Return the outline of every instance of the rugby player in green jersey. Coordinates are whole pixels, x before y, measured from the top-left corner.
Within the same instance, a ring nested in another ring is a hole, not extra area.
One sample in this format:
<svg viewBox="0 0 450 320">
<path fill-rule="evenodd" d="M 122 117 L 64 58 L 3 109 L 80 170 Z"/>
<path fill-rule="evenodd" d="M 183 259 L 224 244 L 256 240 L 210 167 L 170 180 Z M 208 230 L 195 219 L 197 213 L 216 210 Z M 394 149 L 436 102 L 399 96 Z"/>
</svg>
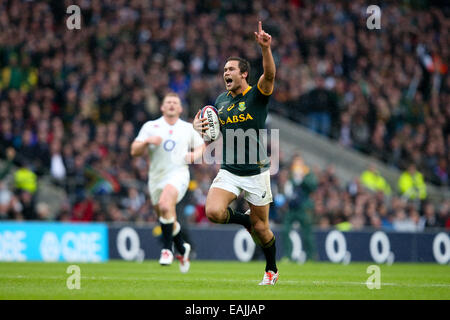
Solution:
<svg viewBox="0 0 450 320">
<path fill-rule="evenodd" d="M 248 82 L 250 70 L 250 64 L 244 59 L 237 57 L 228 58 L 224 68 L 223 77 L 227 91 L 218 96 L 214 105 L 218 110 L 223 140 L 223 161 L 221 167 L 208 192 L 206 203 L 206 215 L 211 222 L 223 224 L 234 223 L 243 225 L 251 234 L 256 243 L 262 247 L 266 260 L 265 274 L 259 285 L 274 285 L 278 279 L 278 270 L 276 264 L 276 254 L 275 237 L 269 226 L 269 208 L 272 198 L 270 183 L 270 161 L 267 155 L 267 151 L 261 140 L 259 132 L 265 128 L 265 123 L 268 112 L 268 102 L 273 91 L 276 69 L 271 50 L 271 36 L 263 30 L 261 20 L 254 38 L 261 48 L 264 72 L 259 79 L 257 85 L 252 87 Z M 236 199 L 242 191 L 250 209 L 245 213 L 236 212 L 228 206 Z M 207 118 L 200 118 L 200 110 L 193 121 L 194 129 L 201 133 L 207 128 Z M 240 139 L 243 145 L 233 142 Z"/>
</svg>

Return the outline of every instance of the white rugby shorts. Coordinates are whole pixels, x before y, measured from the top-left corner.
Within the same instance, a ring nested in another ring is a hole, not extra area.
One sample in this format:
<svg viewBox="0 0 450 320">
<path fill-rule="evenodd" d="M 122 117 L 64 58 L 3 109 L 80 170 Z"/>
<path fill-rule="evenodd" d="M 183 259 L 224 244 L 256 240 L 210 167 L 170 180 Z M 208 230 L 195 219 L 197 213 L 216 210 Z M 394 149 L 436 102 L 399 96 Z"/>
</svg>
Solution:
<svg viewBox="0 0 450 320">
<path fill-rule="evenodd" d="M 233 193 L 238 197 L 243 190 L 244 192 L 244 199 L 255 206 L 263 206 L 273 202 L 270 182 L 270 169 L 264 172 L 256 175 L 248 176 L 242 176 L 236 175 L 224 169 L 220 169 L 210 188 L 219 188 Z"/>
<path fill-rule="evenodd" d="M 151 200 L 153 205 L 158 205 L 161 194 L 164 188 L 169 184 L 175 187 L 178 192 L 176 203 L 180 202 L 186 193 L 188 188 L 190 179 L 189 170 L 183 170 L 177 170 L 170 173 L 157 180 L 150 177 L 148 184 L 149 192 Z"/>
</svg>

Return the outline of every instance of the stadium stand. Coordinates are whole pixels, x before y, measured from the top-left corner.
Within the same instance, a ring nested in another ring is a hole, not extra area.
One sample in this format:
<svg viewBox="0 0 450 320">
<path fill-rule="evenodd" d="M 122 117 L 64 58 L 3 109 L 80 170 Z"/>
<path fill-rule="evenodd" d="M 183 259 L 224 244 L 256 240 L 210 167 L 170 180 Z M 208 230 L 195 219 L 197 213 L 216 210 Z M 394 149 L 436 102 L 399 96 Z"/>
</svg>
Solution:
<svg viewBox="0 0 450 320">
<path fill-rule="evenodd" d="M 174 1 L 118 0 L 79 1 L 82 17 L 81 30 L 68 30 L 66 25 L 68 1 L 32 1 L 10 0 L 0 2 L 0 160 L 0 170 L 4 169 L 0 190 L 0 219 L 30 219 L 70 221 L 155 221 L 146 186 L 148 163 L 143 159 L 130 159 L 129 146 L 144 121 L 159 117 L 159 102 L 167 91 L 174 90 L 182 97 L 185 108 L 183 117 L 190 120 L 203 105 L 214 103 L 213 98 L 224 89 L 220 71 L 227 56 L 242 55 L 252 63 L 252 83 L 261 72 L 261 61 L 250 30 L 243 30 L 241 26 L 254 26 L 259 16 L 273 37 L 277 72 L 276 88 L 271 105 L 273 119 L 289 120 L 302 130 L 314 132 L 336 150 L 348 150 L 347 155 L 356 153 L 393 171 L 383 171 L 383 175 L 390 184 L 392 195 L 370 191 L 362 186 L 359 177 L 369 162 L 354 161 L 357 172 L 320 160 L 320 154 L 298 150 L 312 166 L 319 180 L 319 187 L 312 195 L 315 205 L 313 221 L 317 227 L 324 228 L 349 222 L 353 230 L 368 227 L 401 230 L 421 230 L 433 227 L 450 228 L 450 197 L 432 197 L 439 192 L 448 196 L 450 167 L 450 80 L 448 68 L 450 42 L 448 8 L 437 8 L 424 1 L 385 2 L 382 6 L 381 30 L 367 30 L 366 2 L 280 0 L 270 1 Z M 206 223 L 203 208 L 206 193 L 218 166 L 193 165 L 190 190 L 180 210 L 192 223 Z M 401 196 L 396 180 L 399 175 L 384 173 L 404 171 L 413 162 L 427 185 L 428 195 L 420 201 L 409 201 Z M 288 174 L 292 151 L 288 156 L 281 153 L 279 173 L 274 177 L 274 196 L 283 199 L 286 180 L 279 177 Z M 37 192 L 14 187 L 14 174 L 21 181 L 21 175 L 38 177 Z M 271 209 L 272 223 L 282 223 L 286 208 L 284 202 L 275 201 Z M 8 166 L 8 150 L 14 149 L 13 167 Z"/>
</svg>

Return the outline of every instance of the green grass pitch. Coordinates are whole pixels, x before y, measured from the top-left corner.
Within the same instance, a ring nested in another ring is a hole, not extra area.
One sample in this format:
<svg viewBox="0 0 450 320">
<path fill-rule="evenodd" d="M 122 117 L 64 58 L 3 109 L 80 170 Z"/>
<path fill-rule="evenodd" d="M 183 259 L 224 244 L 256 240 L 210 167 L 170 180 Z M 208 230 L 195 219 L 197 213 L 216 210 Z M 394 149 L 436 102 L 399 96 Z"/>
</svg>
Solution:
<svg viewBox="0 0 450 320">
<path fill-rule="evenodd" d="M 143 262 L 110 261 L 105 263 L 72 263 L 80 267 L 80 289 L 68 289 L 67 280 L 71 275 L 66 272 L 70 263 L 42 263 L 24 262 L 0 263 L 0 299 L 48 299 L 63 300 L 91 299 L 100 300 L 104 299 L 197 300 L 285 300 L 316 299 L 325 300 L 344 299 L 358 300 L 383 299 L 406 300 L 425 299 L 446 300 L 450 299 L 450 270 L 448 265 L 428 264 L 396 263 L 390 266 L 380 265 L 381 289 L 368 289 L 366 282 L 369 276 L 366 269 L 371 263 L 352 263 L 344 265 L 321 262 L 308 262 L 302 265 L 286 262 L 279 262 L 280 277 L 276 286 L 257 286 L 263 275 L 264 264 L 262 261 L 245 263 L 233 261 L 192 261 L 190 273 L 180 274 L 177 262 L 167 267 L 160 266 L 156 260 L 147 260 Z"/>
</svg>

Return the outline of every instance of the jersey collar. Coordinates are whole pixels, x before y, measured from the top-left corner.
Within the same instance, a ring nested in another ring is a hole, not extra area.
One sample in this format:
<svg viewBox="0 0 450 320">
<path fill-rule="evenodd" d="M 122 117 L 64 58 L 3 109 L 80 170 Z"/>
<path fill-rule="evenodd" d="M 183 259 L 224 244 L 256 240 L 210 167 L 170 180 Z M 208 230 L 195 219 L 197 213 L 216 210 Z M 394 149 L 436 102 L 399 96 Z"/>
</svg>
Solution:
<svg viewBox="0 0 450 320">
<path fill-rule="evenodd" d="M 164 117 L 165 116 L 161 116 L 161 120 L 166 126 L 171 127 L 175 126 L 179 121 L 180 119 L 179 117 L 176 122 L 173 124 L 169 124 Z"/>
<path fill-rule="evenodd" d="M 252 86 L 249 85 L 241 94 L 243 95 L 241 96 L 245 96 L 252 87 Z M 228 91 L 227 96 L 231 95 L 231 91 Z M 236 97 L 237 97 L 240 95 L 238 94 Z"/>
</svg>

